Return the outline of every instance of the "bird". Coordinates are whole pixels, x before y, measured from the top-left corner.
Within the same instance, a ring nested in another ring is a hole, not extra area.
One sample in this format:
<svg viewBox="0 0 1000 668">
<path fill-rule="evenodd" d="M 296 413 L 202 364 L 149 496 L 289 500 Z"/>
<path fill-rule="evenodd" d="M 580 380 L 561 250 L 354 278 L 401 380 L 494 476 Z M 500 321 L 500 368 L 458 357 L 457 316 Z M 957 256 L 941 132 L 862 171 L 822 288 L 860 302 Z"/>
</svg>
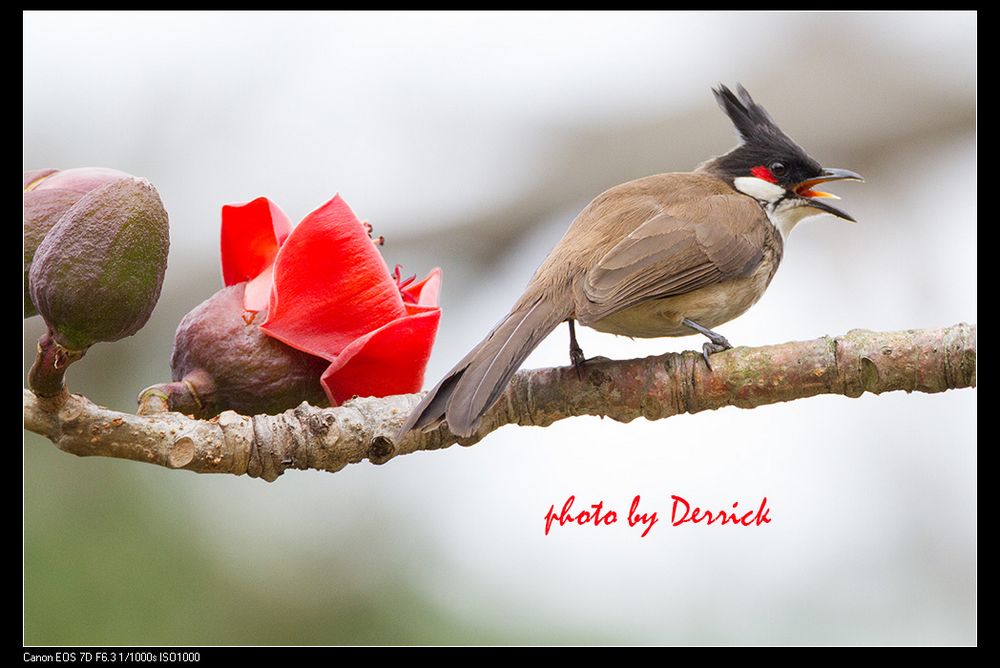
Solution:
<svg viewBox="0 0 1000 668">
<path fill-rule="evenodd" d="M 528 355 L 562 322 L 569 322 L 571 364 L 579 371 L 586 361 L 575 336 L 575 322 L 602 332 L 641 338 L 676 337 L 701 334 L 708 338 L 701 351 L 710 370 L 710 356 L 733 347 L 715 328 L 739 316 L 760 299 L 778 268 L 789 232 L 804 218 L 825 213 L 853 223 L 855 219 L 827 202 L 838 197 L 815 188 L 823 182 L 864 179 L 854 171 L 824 167 L 779 128 L 767 111 L 738 83 L 735 92 L 721 84 L 711 92 L 734 126 L 740 143 L 725 154 L 707 160 L 691 171 L 652 175 L 612 187 L 595 198 L 580 213 L 537 270 L 508 314 L 424 396 L 404 421 L 396 436 L 398 442 L 411 430 L 428 431 L 444 422 L 455 436 L 470 437 Z"/>
</svg>

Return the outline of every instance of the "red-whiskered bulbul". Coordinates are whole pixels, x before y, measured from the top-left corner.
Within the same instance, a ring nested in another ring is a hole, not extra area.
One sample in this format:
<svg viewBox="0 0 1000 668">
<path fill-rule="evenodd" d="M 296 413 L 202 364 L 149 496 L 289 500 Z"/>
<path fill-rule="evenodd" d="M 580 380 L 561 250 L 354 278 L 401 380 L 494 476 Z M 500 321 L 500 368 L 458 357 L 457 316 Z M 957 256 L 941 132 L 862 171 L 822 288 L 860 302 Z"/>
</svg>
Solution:
<svg viewBox="0 0 1000 668">
<path fill-rule="evenodd" d="M 855 171 L 824 168 L 785 134 L 742 86 L 737 86 L 738 95 L 723 85 L 713 91 L 719 104 L 735 126 L 742 143 L 724 155 L 706 161 L 693 172 L 658 174 L 618 185 L 599 195 L 582 211 L 533 276 L 526 289 L 509 314 L 430 391 L 407 418 L 397 438 L 414 428 L 425 429 L 446 421 L 451 432 L 460 436 L 471 435 L 529 353 L 561 322 L 569 322 L 571 362 L 579 368 L 584 356 L 575 340 L 574 321 L 603 332 L 634 337 L 686 336 L 699 332 L 710 339 L 703 345 L 704 358 L 733 346 L 712 329 L 742 314 L 761 297 L 778 268 L 787 235 L 801 219 L 825 212 L 852 222 L 853 218 L 822 200 L 836 197 L 813 188 L 821 183 L 842 179 L 863 180 Z"/>
</svg>

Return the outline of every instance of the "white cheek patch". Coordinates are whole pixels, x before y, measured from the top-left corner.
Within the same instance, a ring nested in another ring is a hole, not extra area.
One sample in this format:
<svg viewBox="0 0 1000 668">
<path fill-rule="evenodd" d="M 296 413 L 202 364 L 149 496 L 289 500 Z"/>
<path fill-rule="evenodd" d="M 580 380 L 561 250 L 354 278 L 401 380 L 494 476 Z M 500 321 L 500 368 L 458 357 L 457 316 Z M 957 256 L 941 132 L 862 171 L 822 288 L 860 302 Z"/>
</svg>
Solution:
<svg viewBox="0 0 1000 668">
<path fill-rule="evenodd" d="M 750 196 L 759 201 L 771 203 L 776 201 L 782 197 L 785 193 L 785 189 L 780 186 L 756 177 L 738 177 L 734 179 L 734 187 L 741 192 Z"/>
</svg>

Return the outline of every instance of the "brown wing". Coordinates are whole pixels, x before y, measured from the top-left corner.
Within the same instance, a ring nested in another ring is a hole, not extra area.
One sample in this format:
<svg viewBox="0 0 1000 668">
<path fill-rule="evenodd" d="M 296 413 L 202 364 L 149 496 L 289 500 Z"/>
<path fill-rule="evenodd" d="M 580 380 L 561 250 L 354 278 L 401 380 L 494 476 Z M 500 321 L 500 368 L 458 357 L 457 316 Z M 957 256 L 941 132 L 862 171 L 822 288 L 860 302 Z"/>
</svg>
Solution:
<svg viewBox="0 0 1000 668">
<path fill-rule="evenodd" d="M 665 208 L 654 214 L 607 252 L 587 274 L 581 285 L 586 304 L 577 304 L 578 315 L 585 321 L 594 321 L 647 300 L 684 294 L 720 282 L 749 274 L 762 259 L 768 222 L 760 207 L 749 198 L 738 194 L 717 194 L 708 197 L 687 201 L 681 206 Z"/>
</svg>

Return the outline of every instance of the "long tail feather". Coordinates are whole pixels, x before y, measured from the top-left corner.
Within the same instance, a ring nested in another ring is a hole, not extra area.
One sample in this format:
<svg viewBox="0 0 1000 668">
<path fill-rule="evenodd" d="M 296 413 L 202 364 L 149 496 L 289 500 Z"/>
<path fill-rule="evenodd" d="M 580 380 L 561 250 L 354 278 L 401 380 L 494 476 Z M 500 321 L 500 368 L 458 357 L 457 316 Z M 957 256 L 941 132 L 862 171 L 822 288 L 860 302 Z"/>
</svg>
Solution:
<svg viewBox="0 0 1000 668">
<path fill-rule="evenodd" d="M 407 418 L 397 436 L 397 440 L 410 430 L 427 428 L 444 420 L 455 435 L 468 436 L 474 432 L 483 416 L 500 397 L 514 374 L 526 358 L 549 333 L 569 315 L 550 306 L 543 297 L 533 302 L 513 311 L 478 345 L 455 366 L 424 398 Z"/>
</svg>

